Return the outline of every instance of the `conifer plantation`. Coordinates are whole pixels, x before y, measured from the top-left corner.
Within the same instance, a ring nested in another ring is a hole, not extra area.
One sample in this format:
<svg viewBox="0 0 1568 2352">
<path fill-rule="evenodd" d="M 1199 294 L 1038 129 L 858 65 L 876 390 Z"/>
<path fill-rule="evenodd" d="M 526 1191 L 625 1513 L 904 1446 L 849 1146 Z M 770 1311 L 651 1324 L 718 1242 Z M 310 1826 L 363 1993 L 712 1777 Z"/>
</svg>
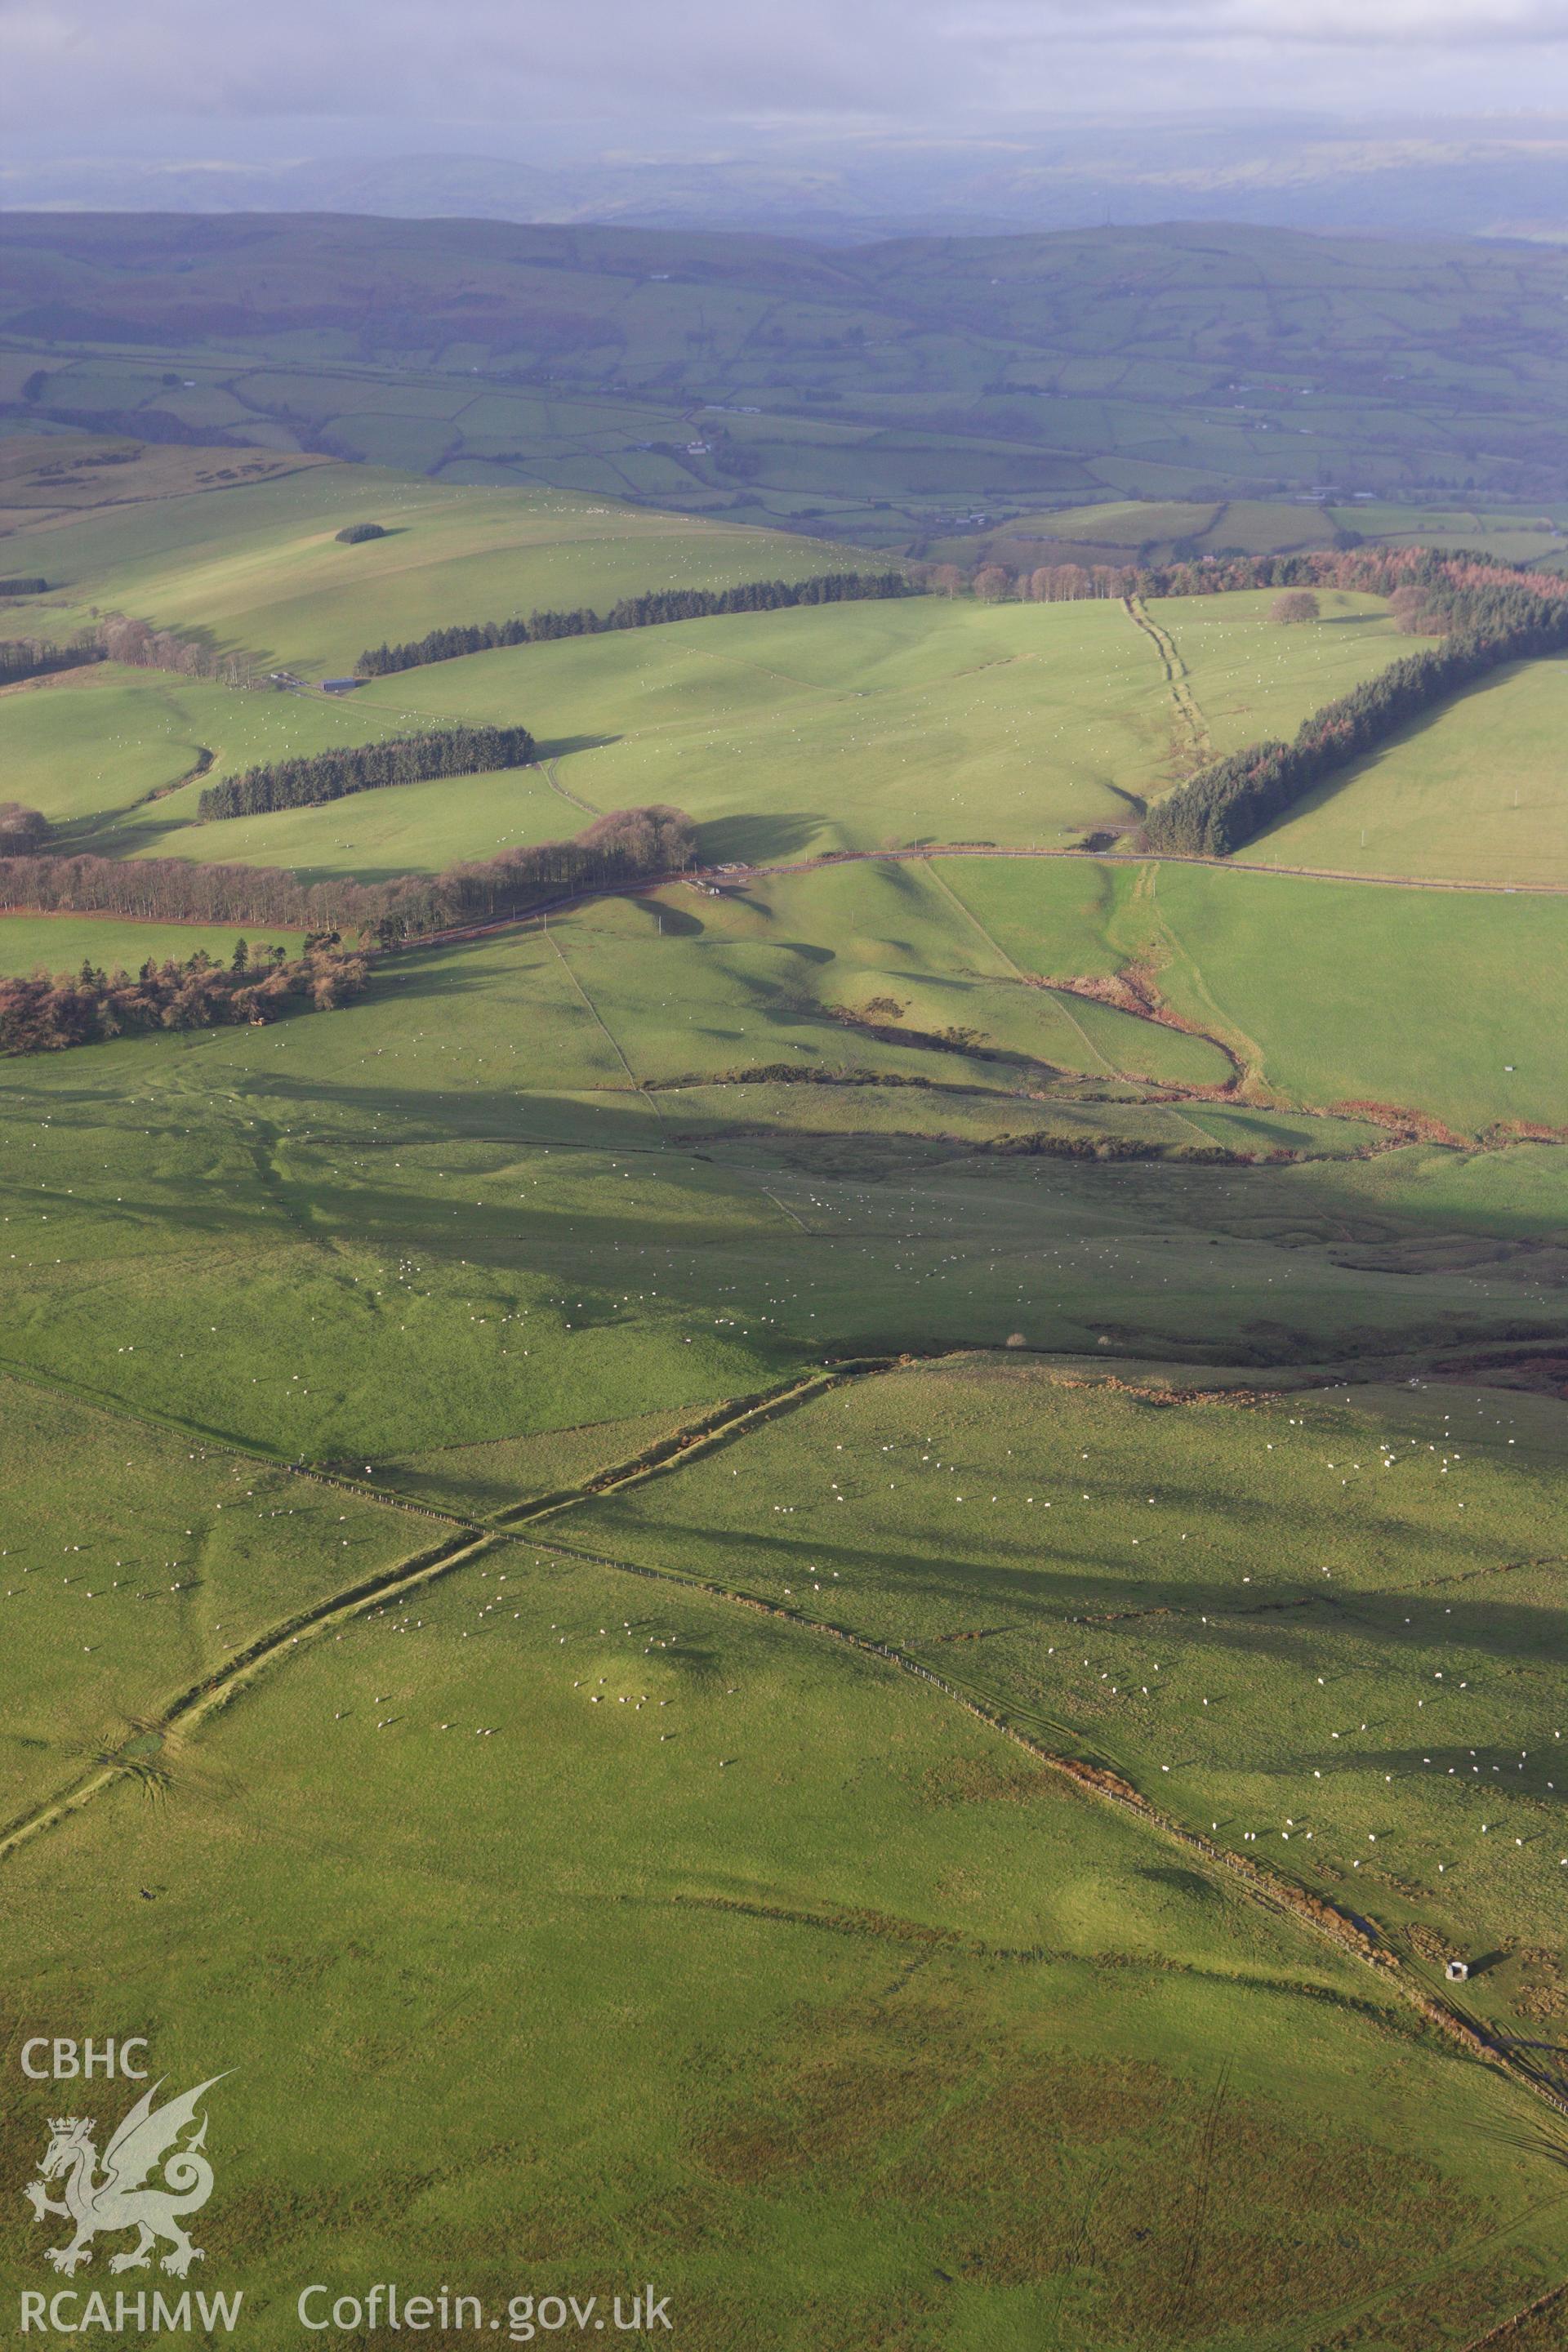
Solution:
<svg viewBox="0 0 1568 2352">
<path fill-rule="evenodd" d="M 524 727 L 458 726 L 250 768 L 203 790 L 199 815 L 206 821 L 329 803 L 360 792 L 521 766 L 533 759 L 533 738 Z"/>
</svg>

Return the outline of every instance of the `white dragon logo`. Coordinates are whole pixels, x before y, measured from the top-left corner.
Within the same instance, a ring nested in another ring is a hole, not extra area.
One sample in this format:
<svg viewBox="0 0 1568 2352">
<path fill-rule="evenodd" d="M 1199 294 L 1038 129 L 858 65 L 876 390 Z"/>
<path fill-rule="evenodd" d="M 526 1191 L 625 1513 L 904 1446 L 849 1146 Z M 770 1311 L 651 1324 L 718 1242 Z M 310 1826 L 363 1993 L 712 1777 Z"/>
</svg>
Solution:
<svg viewBox="0 0 1568 2352">
<path fill-rule="evenodd" d="M 140 2233 L 136 2246 L 111 2258 L 109 2267 L 114 2273 L 147 2266 L 155 2242 L 166 2240 L 173 2250 L 161 2260 L 163 2271 L 182 2278 L 204 2251 L 192 2245 L 182 2221 L 205 2206 L 215 2185 L 212 2167 L 203 2153 L 207 2119 L 183 2147 L 175 2144 L 195 2119 L 197 2105 L 221 2074 L 154 2109 L 152 2104 L 162 2084 L 154 2084 L 124 2116 L 104 2151 L 100 2177 L 93 2119 L 73 2116 L 49 2120 L 50 2138 L 37 2178 L 24 2189 L 37 2221 L 53 2213 L 75 2222 L 75 2235 L 68 2244 L 46 2250 L 46 2259 L 68 2276 L 92 2259 L 92 2238 L 132 2228 Z M 64 2177 L 63 2202 L 49 2199 L 47 2185 Z M 161 2168 L 163 2185 L 146 2185 Z"/>
</svg>

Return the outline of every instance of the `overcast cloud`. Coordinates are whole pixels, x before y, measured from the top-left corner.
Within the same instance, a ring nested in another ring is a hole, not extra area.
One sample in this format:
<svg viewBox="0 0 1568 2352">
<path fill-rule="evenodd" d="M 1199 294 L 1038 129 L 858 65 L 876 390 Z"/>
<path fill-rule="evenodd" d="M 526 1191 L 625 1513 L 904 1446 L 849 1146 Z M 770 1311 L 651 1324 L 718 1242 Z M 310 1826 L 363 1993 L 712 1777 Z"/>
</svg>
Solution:
<svg viewBox="0 0 1568 2352">
<path fill-rule="evenodd" d="M 34 154 L 147 150 L 177 123 L 184 152 L 258 154 L 268 133 L 331 119 L 361 152 L 482 142 L 517 156 L 611 137 L 651 154 L 753 121 L 819 131 L 835 125 L 975 131 L 1007 116 L 1192 109 L 1208 113 L 1278 106 L 1465 112 L 1568 108 L 1568 0 L 0 0 L 0 122 Z"/>
</svg>

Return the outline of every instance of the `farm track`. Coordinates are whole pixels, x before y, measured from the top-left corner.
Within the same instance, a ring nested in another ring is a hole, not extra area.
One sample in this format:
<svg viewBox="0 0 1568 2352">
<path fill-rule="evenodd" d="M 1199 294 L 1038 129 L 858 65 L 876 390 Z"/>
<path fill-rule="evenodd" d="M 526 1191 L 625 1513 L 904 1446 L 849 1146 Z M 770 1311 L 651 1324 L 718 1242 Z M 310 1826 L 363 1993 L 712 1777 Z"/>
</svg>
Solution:
<svg viewBox="0 0 1568 2352">
<path fill-rule="evenodd" d="M 261 1464 L 371 1502 L 403 1508 L 450 1530 L 443 1540 L 296 1612 L 183 1690 L 161 1713 L 135 1724 L 135 1737 L 163 1738 L 189 1731 L 308 1640 L 342 1627 L 368 1610 L 397 1600 L 516 1537 L 510 1525 L 485 1521 L 409 1500 L 393 1491 L 311 1465 L 282 1463 L 273 1456 L 202 1433 L 207 1450 Z M 601 1493 L 641 1482 L 850 1380 L 883 1371 L 904 1359 L 880 1358 L 849 1362 L 718 1408 L 693 1426 L 621 1463 L 607 1465 L 581 1486 L 521 1506 L 501 1518 L 531 1527 Z M 132 1760 L 115 1756 L 71 1780 L 65 1787 L 0 1826 L 0 1864 L 35 1836 L 67 1821 L 103 1791 L 138 1774 Z M 192 1428 L 106 1403 L 99 1408 L 167 1433 L 197 1435 Z M 15 1375 L 43 1390 L 80 1400 L 80 1392 L 18 1369 Z"/>
<path fill-rule="evenodd" d="M 494 1530 L 510 1535 L 582 1503 L 661 1475 L 793 1411 L 837 1387 L 918 1360 L 931 1361 L 971 1352 L 958 1349 L 844 1361 L 760 1394 L 720 1406 L 710 1414 L 621 1464 L 609 1465 L 575 1487 L 502 1510 L 485 1523 Z"/>
<path fill-rule="evenodd" d="M 829 851 L 815 857 L 788 861 L 688 868 L 636 881 L 609 884 L 561 896 L 505 915 L 416 935 L 405 943 L 404 953 L 483 939 L 603 899 L 641 896 L 682 883 L 729 887 L 768 877 L 804 874 L 859 863 L 927 862 L 939 859 L 1047 860 L 1105 863 L 1104 854 L 1078 847 L 1005 846 L 981 842 Z M 1467 879 L 1368 874 L 1343 869 L 1279 865 L 1180 853 L 1114 859 L 1121 866 L 1179 865 L 1234 872 L 1423 892 L 1568 898 L 1568 883 L 1505 883 Z M 172 928 L 213 928 L 207 917 L 140 917 L 132 910 L 34 907 L 25 902 L 0 901 L 0 914 L 68 920 L 157 921 Z"/>
<path fill-rule="evenodd" d="M 195 1729 L 206 1716 L 229 1701 L 254 1678 L 304 1641 L 353 1619 L 369 1606 L 406 1594 L 489 1548 L 494 1539 L 487 1529 L 473 1536 L 465 1532 L 298 1612 L 251 1643 L 226 1664 L 191 1685 L 161 1714 L 137 1726 L 138 1735 L 166 1738 Z M 0 1829 L 0 1862 L 33 1837 L 68 1819 L 107 1789 L 135 1774 L 130 1764 L 115 1757 Z"/>
<path fill-rule="evenodd" d="M 559 761 L 552 757 L 542 757 L 540 763 L 549 787 L 561 798 L 572 806 L 586 814 L 590 818 L 596 819 L 605 813 L 594 803 L 583 798 L 561 782 L 558 772 Z"/>
<path fill-rule="evenodd" d="M 1187 668 L 1173 641 L 1148 612 L 1141 597 L 1130 595 L 1121 600 L 1129 617 L 1153 645 L 1160 658 L 1176 715 L 1179 730 L 1185 736 L 1188 758 L 1194 766 L 1201 766 L 1214 757 L 1214 747 L 1206 719 L 1193 691 Z"/>
<path fill-rule="evenodd" d="M 1531 2323 L 1558 2312 L 1568 2303 L 1568 2280 L 1551 2288 L 1526 2306 L 1463 2347 L 1461 2352 L 1491 2352 L 1491 2347 L 1506 2346 L 1518 2338 Z"/>
<path fill-rule="evenodd" d="M 636 1483 L 721 1442 L 735 1429 L 755 1425 L 842 1382 L 900 1364 L 973 1352 L 960 1349 L 847 1360 L 785 1381 L 773 1388 L 722 1402 L 672 1430 L 669 1437 L 595 1472 L 577 1486 L 535 1497 L 487 1517 L 446 1508 L 373 1479 L 360 1478 L 331 1465 L 289 1457 L 195 1423 L 136 1408 L 62 1376 L 49 1375 L 0 1356 L 0 1372 L 51 1396 L 165 1435 L 194 1441 L 209 1455 L 226 1455 L 476 1536 L 505 1532 L 510 1527 L 546 1517 L 622 1486 Z"/>
<path fill-rule="evenodd" d="M 1568 896 L 1568 884 L 1536 883 L 1515 885 L 1472 880 L 1371 875 L 1341 869 L 1277 865 L 1187 854 L 1163 853 L 1115 861 L 1129 866 L 1175 864 L 1227 871 L 1361 884 L 1370 887 L 1495 895 Z M 758 876 L 805 872 L 840 864 L 945 858 L 1097 860 L 1097 854 L 1074 847 L 1003 846 L 983 844 L 956 844 L 831 852 L 809 860 L 693 871 L 691 878 L 721 882 Z M 684 880 L 686 876 L 668 876 L 662 882 Z M 637 886 L 642 888 L 660 887 L 658 881 Z M 581 895 L 625 895 L 606 892 Z"/>
<path fill-rule="evenodd" d="M 811 873 L 852 864 L 923 862 L 943 859 L 1044 860 L 1104 863 L 1103 854 L 1075 847 L 1004 846 L 984 843 L 957 843 L 837 851 L 795 860 L 687 868 L 633 882 L 608 884 L 561 896 L 508 914 L 418 935 L 406 942 L 405 952 L 481 939 L 602 899 L 641 896 L 679 884 L 736 888 L 758 878 Z M 1113 861 L 1128 869 L 1172 864 L 1230 872 L 1353 884 L 1369 887 L 1485 895 L 1568 897 L 1568 884 L 1538 883 L 1509 884 L 1451 878 L 1373 875 L 1341 869 L 1266 864 L 1189 854 L 1163 853 Z M 12 905 L 0 912 L 26 913 L 37 910 Z"/>
</svg>

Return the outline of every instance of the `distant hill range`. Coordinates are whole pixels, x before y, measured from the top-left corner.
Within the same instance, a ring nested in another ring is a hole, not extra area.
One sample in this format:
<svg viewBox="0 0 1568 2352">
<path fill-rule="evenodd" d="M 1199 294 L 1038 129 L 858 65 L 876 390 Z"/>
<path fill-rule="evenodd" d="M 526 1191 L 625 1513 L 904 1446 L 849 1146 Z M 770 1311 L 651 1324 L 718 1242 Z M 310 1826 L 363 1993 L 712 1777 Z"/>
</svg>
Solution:
<svg viewBox="0 0 1568 2352">
<path fill-rule="evenodd" d="M 0 209 L 320 212 L 765 232 L 834 242 L 907 235 L 1003 233 L 1197 219 L 1327 230 L 1568 240 L 1568 121 L 1552 118 L 1388 123 L 1252 117 L 1243 120 L 1034 123 L 973 137 L 844 136 L 818 143 L 749 132 L 691 157 L 603 155 L 563 163 L 459 153 L 311 158 L 267 164 L 84 157 L 40 164 L 14 160 L 0 169 Z"/>
</svg>

